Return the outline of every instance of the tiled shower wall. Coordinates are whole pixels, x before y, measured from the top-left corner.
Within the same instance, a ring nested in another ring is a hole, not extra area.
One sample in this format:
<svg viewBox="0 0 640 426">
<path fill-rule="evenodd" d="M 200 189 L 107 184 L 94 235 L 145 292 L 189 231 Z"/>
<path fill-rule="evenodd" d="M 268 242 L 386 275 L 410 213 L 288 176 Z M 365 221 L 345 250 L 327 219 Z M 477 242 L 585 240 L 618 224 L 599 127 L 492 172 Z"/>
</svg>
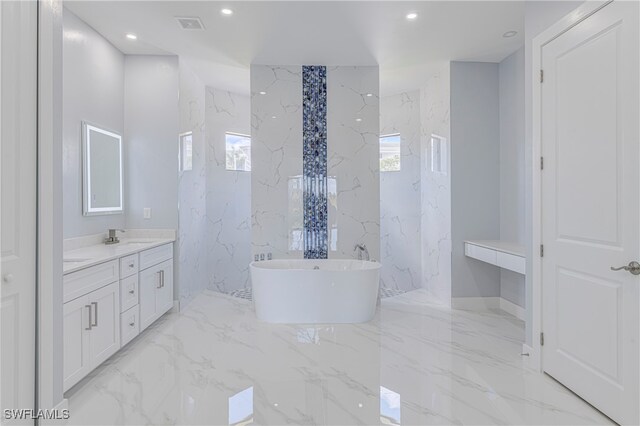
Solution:
<svg viewBox="0 0 640 426">
<path fill-rule="evenodd" d="M 382 98 L 380 106 L 381 116 L 381 135 L 401 134 L 401 166 L 399 171 L 380 172 L 381 251 L 381 260 L 382 266 L 380 274 L 381 287 L 405 291 L 422 288 L 421 207 L 421 154 L 420 91 L 412 91 Z"/>
<path fill-rule="evenodd" d="M 429 292 L 433 298 L 447 305 L 451 303 L 451 179 L 450 172 L 450 63 L 442 63 L 429 72 L 426 83 L 420 93 L 421 138 L 422 164 L 421 184 L 422 214 L 421 224 L 423 285 Z M 444 150 L 447 160 L 444 173 L 431 171 L 431 162 L 429 157 L 431 137 L 434 134 L 443 138 L 445 142 Z"/>
<path fill-rule="evenodd" d="M 302 109 L 302 66 L 252 65 L 251 70 L 252 184 L 251 188 L 252 230 L 252 253 L 272 253 L 275 258 L 303 258 L 302 170 L 303 166 Z M 379 160 L 379 105 L 378 98 L 379 76 L 377 67 L 327 67 L 327 143 L 329 258 L 354 258 L 353 248 L 356 243 L 366 244 L 373 259 L 380 259 Z"/>
<path fill-rule="evenodd" d="M 204 84 L 183 60 L 179 64 L 180 76 L 180 133 L 192 132 L 192 150 L 193 154 L 192 171 L 180 171 L 178 186 L 179 203 L 178 224 L 178 232 L 176 272 L 178 277 L 178 296 L 182 310 L 192 299 L 206 287 L 208 272 L 207 268 L 206 247 L 206 170 L 205 147 L 205 91 Z"/>
<path fill-rule="evenodd" d="M 250 206 L 251 202 L 251 172 L 226 170 L 226 151 L 225 132 L 251 135 L 250 122 L 250 104 L 249 97 L 214 88 L 206 87 L 206 158 L 207 206 L 206 218 L 207 226 L 206 233 L 207 245 L 206 249 L 207 287 L 212 290 L 228 293 L 238 289 L 250 287 L 249 272 L 251 237 Z"/>
</svg>

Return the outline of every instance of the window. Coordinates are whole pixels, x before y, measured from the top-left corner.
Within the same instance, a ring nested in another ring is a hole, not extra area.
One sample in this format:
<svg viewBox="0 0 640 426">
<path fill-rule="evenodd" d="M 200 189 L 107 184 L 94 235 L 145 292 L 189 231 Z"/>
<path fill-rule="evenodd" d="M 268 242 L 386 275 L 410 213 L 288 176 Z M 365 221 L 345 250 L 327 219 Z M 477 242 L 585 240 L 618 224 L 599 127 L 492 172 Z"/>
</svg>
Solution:
<svg viewBox="0 0 640 426">
<path fill-rule="evenodd" d="M 228 132 L 225 134 L 226 144 L 226 170 L 245 171 L 251 171 L 251 140 L 250 136 Z"/>
<path fill-rule="evenodd" d="M 400 149 L 401 138 L 400 134 L 391 134 L 389 135 L 384 135 L 380 137 L 380 172 L 401 171 L 401 147 Z"/>
<path fill-rule="evenodd" d="M 187 132 L 179 135 L 180 141 L 180 166 L 182 171 L 187 171 L 192 170 L 193 164 L 192 136 L 192 132 Z"/>
</svg>

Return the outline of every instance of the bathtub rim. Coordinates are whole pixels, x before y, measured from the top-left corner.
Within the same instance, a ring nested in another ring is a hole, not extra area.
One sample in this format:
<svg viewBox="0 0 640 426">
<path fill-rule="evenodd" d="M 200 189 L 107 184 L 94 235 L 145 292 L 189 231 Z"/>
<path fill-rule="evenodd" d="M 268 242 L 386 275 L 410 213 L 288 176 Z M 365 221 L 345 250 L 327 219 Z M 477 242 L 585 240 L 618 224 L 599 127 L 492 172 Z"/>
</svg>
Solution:
<svg viewBox="0 0 640 426">
<path fill-rule="evenodd" d="M 370 261 L 354 259 L 270 259 L 272 260 L 257 261 L 253 261 L 249 264 L 250 268 L 268 271 L 315 271 L 317 270 L 311 268 L 279 267 L 270 267 L 267 265 L 273 265 L 280 262 L 309 263 L 317 263 L 321 264 L 330 262 L 335 263 L 359 263 L 364 266 L 360 268 L 338 269 L 320 269 L 317 271 L 329 272 L 348 272 L 369 271 L 380 270 L 381 266 L 379 262 L 371 260 Z"/>
</svg>

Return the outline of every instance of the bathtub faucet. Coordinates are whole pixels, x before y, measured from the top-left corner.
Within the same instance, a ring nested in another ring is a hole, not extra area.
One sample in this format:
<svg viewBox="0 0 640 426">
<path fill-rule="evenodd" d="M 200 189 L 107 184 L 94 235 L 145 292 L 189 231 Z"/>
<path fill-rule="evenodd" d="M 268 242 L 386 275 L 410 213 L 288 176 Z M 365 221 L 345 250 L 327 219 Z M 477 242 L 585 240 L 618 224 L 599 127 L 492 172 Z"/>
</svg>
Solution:
<svg viewBox="0 0 640 426">
<path fill-rule="evenodd" d="M 364 260 L 369 261 L 370 259 L 369 253 L 367 248 L 365 244 L 356 244 L 354 247 L 354 252 L 357 252 L 358 258 L 358 260 Z"/>
</svg>

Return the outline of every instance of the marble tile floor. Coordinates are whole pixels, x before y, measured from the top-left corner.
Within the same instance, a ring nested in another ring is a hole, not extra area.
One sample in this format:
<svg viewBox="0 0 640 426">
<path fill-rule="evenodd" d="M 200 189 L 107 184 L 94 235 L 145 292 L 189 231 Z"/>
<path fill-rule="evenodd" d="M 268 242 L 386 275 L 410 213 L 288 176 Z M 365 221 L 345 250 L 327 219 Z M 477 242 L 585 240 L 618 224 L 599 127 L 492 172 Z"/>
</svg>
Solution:
<svg viewBox="0 0 640 426">
<path fill-rule="evenodd" d="M 477 312 L 454 310 L 429 304 L 424 293 L 419 290 L 383 300 L 373 321 L 365 324 L 347 325 L 272 325 L 257 322 L 250 301 L 207 290 L 195 298 L 182 313 L 169 313 L 68 393 L 70 416 L 67 424 L 221 424 L 301 425 L 396 424 L 544 424 L 548 425 L 611 424 L 608 419 L 553 380 L 525 367 L 520 354 L 524 328 L 522 322 L 502 312 Z"/>
</svg>

